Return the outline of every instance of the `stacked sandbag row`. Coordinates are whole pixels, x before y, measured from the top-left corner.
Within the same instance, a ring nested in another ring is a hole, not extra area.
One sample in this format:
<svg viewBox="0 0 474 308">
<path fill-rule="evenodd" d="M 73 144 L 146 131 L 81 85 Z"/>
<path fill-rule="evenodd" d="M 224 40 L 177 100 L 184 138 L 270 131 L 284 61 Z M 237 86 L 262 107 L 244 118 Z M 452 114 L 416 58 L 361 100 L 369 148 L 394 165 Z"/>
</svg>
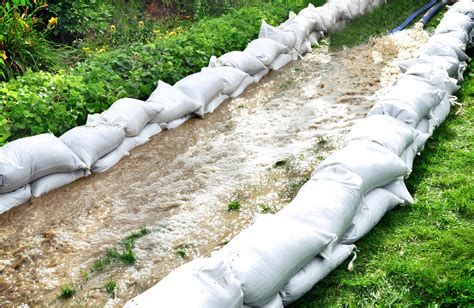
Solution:
<svg viewBox="0 0 474 308">
<path fill-rule="evenodd" d="M 0 149 L 0 214 L 29 200 L 32 196 L 37 197 L 88 175 L 92 172 L 105 172 L 113 166 L 132 149 L 147 142 L 149 138 L 164 129 L 175 128 L 194 115 L 203 117 L 205 113 L 212 112 L 227 98 L 239 96 L 248 86 L 258 81 L 272 69 L 277 70 L 311 50 L 311 45 L 316 44 L 326 31 L 334 29 L 337 23 L 357 16 L 382 1 L 364 1 L 329 1 L 326 5 L 317 8 L 310 4 L 298 14 L 290 13 L 290 18 L 278 27 L 273 27 L 263 22 L 258 38 L 249 43 L 245 50 L 229 52 L 218 58 L 211 57 L 209 67 L 203 68 L 201 72 L 185 77 L 172 86 L 161 81 L 146 102 L 129 98 L 119 100 L 103 113 L 89 116 L 86 125 L 72 129 L 59 138 L 47 134 L 30 137 L 14 141 Z"/>
<path fill-rule="evenodd" d="M 332 154 L 317 167 L 308 181 L 289 205 L 276 214 L 259 215 L 254 223 L 209 258 L 195 260 L 177 269 L 155 286 L 127 303 L 126 307 L 150 307 L 155 306 L 182 307 L 282 307 L 295 301 L 307 292 L 319 281 L 351 255 L 355 248 L 354 243 L 368 233 L 388 211 L 400 204 L 414 202 L 403 181 L 410 173 L 413 160 L 435 128 L 443 122 L 449 112 L 451 96 L 458 88 L 456 78 L 461 79 L 463 69 L 468 58 L 463 51 L 470 40 L 473 21 L 474 6 L 471 1 L 463 1 L 453 6 L 445 16 L 430 42 L 421 48 L 418 58 L 400 65 L 404 73 L 372 109 L 367 117 L 354 126 L 346 138 L 344 148 Z M 180 288 L 181 283 L 186 283 L 186 288 Z"/>
</svg>

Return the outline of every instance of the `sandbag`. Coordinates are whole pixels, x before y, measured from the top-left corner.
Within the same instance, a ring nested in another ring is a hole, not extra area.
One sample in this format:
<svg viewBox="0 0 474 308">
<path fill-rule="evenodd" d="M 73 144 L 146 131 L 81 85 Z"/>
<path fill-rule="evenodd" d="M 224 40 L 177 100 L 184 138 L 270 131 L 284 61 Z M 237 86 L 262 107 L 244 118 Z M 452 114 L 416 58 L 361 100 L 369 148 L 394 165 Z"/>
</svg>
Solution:
<svg viewBox="0 0 474 308">
<path fill-rule="evenodd" d="M 270 66 L 271 69 L 275 70 L 279 70 L 284 67 L 292 61 L 292 56 L 288 54 L 280 54 L 272 63 Z"/>
<path fill-rule="evenodd" d="M 184 123 L 192 117 L 193 116 L 187 115 L 181 118 L 171 121 L 167 123 L 160 124 L 160 127 L 163 129 L 174 129 L 178 127 Z"/>
<path fill-rule="evenodd" d="M 412 143 L 417 135 L 417 131 L 405 123 L 398 120 L 390 116 L 384 115 L 372 115 L 361 120 L 355 125 L 354 125 L 349 133 L 346 137 L 346 144 L 354 140 L 369 140 L 377 143 L 383 146 L 395 154 L 400 155 L 406 148 L 406 147 Z"/>
<path fill-rule="evenodd" d="M 176 88 L 160 80 L 157 87 L 147 100 L 148 102 L 160 104 L 164 109 L 151 120 L 152 123 L 166 123 L 180 118 L 186 115 L 193 113 L 203 118 L 204 114 L 204 107 L 202 103 L 197 102 L 186 95 Z"/>
<path fill-rule="evenodd" d="M 309 182 L 305 183 L 291 203 L 281 210 L 277 215 L 291 218 L 301 223 L 306 224 L 319 230 L 339 237 L 343 234 L 350 224 L 356 212 L 362 196 L 362 179 L 356 174 L 342 167 L 336 166 L 323 169 L 313 175 Z"/>
<path fill-rule="evenodd" d="M 428 43 L 440 43 L 447 46 L 448 47 L 455 51 L 459 50 L 460 49 L 465 52 L 466 48 L 466 44 L 463 40 L 456 36 L 454 36 L 450 33 L 440 33 L 442 34 L 437 34 L 432 36 L 428 39 Z"/>
<path fill-rule="evenodd" d="M 118 100 L 109 107 L 109 109 L 100 114 L 89 115 L 86 124 L 91 125 L 117 125 L 122 126 L 125 130 L 127 137 L 137 136 L 144 127 L 164 109 L 160 104 L 151 104 L 147 102 L 130 98 L 124 98 Z"/>
<path fill-rule="evenodd" d="M 345 261 L 351 254 L 356 247 L 353 245 L 342 245 L 338 244 L 331 251 L 327 253 L 325 259 L 321 256 L 317 256 L 306 265 L 295 275 L 287 283 L 280 291 L 281 299 L 284 305 L 288 305 L 296 301 L 313 288 L 313 286 L 323 279 L 332 271 Z"/>
<path fill-rule="evenodd" d="M 321 38 L 324 38 L 324 36 L 323 32 L 319 31 L 314 31 L 309 34 L 308 38 L 309 42 L 310 40 L 311 46 L 319 46 L 319 44 L 318 43 Z"/>
<path fill-rule="evenodd" d="M 211 113 L 225 101 L 225 100 L 230 97 L 226 95 L 220 95 L 207 104 L 205 108 L 205 113 Z"/>
<path fill-rule="evenodd" d="M 431 135 L 431 134 L 426 133 L 428 134 L 419 134 L 413 143 L 401 154 L 400 158 L 404 161 L 408 168 L 412 169 L 414 160 L 417 154 L 421 152 L 427 140 L 428 140 Z"/>
<path fill-rule="evenodd" d="M 38 197 L 75 181 L 83 177 L 90 175 L 90 170 L 81 169 L 75 171 L 64 173 L 56 173 L 48 175 L 36 180 L 31 183 L 31 193 L 33 197 Z"/>
<path fill-rule="evenodd" d="M 463 14 L 474 20 L 474 3 L 471 1 L 464 1 L 466 2 L 459 1 L 452 5 L 449 9 L 445 14 L 450 14 L 454 13 L 454 12 Z"/>
<path fill-rule="evenodd" d="M 209 67 L 228 66 L 236 68 L 250 75 L 253 75 L 267 68 L 262 62 L 255 57 L 247 53 L 240 51 L 233 51 L 228 53 L 227 53 L 218 58 L 212 56 L 210 60 Z"/>
<path fill-rule="evenodd" d="M 407 188 L 406 186 L 403 178 L 400 178 L 382 187 L 383 189 L 388 191 L 404 201 L 404 203 L 410 204 L 414 204 L 414 200 Z"/>
<path fill-rule="evenodd" d="M 161 127 L 156 123 L 146 125 L 138 136 L 126 138 L 117 148 L 94 163 L 91 169 L 93 173 L 101 173 L 107 171 L 114 166 L 125 156 L 129 155 L 131 150 L 136 147 L 144 144 L 148 142 L 151 137 L 161 132 Z"/>
<path fill-rule="evenodd" d="M 422 133 L 428 133 L 431 135 L 432 135 L 432 131 L 430 131 L 430 122 L 427 116 L 421 120 L 420 121 L 416 127 L 416 130 Z"/>
<path fill-rule="evenodd" d="M 299 53 L 303 52 L 302 51 L 303 45 L 305 41 L 308 34 L 309 34 L 307 29 L 302 25 L 291 20 L 289 20 L 279 26 L 279 28 L 286 32 L 289 32 L 294 34 L 296 39 L 295 46 L 295 50 Z"/>
<path fill-rule="evenodd" d="M 298 16 L 312 20 L 314 23 L 314 25 L 311 31 L 314 31 L 327 32 L 327 30 L 322 21 L 320 16 L 319 16 L 318 12 L 314 6 L 314 5 L 310 3 L 307 7 L 301 10 L 298 14 Z"/>
<path fill-rule="evenodd" d="M 463 72 L 467 66 L 463 62 L 459 62 L 457 58 L 452 57 L 448 56 L 427 56 L 425 55 L 418 58 L 404 61 L 400 61 L 398 64 L 400 68 L 401 72 L 405 73 L 409 70 L 423 70 L 427 71 L 442 70 L 446 72 L 450 77 L 455 78 L 459 80 L 463 80 Z"/>
<path fill-rule="evenodd" d="M 249 54 L 255 57 L 259 60 L 266 66 L 270 66 L 272 62 L 276 59 L 277 56 L 288 51 L 287 47 L 271 39 L 265 38 L 260 38 L 252 41 L 248 44 L 244 51 L 244 52 Z"/>
<path fill-rule="evenodd" d="M 428 81 L 428 83 L 440 90 L 445 92 L 443 99 L 458 91 L 461 87 L 457 85 L 458 81 L 455 79 L 450 77 L 445 71 L 428 67 L 423 65 L 414 65 L 406 70 L 404 80 L 409 83 L 412 79 L 415 82 L 421 81 L 422 82 Z"/>
<path fill-rule="evenodd" d="M 14 191 L 39 178 L 53 173 L 64 172 L 68 172 L 87 167 L 79 157 L 65 145 L 58 138 L 51 134 L 42 134 L 34 136 L 18 139 L 7 144 L 0 148 L 0 193 L 6 193 Z"/>
<path fill-rule="evenodd" d="M 252 306 L 257 306 L 266 304 L 296 272 L 320 252 L 335 238 L 331 235 L 319 232 L 316 229 L 289 218 L 268 214 L 259 216 L 253 224 L 239 234 L 220 250 L 215 253 L 216 256 L 229 260 L 231 269 L 237 279 L 241 284 L 244 296 L 244 304 Z"/>
<path fill-rule="evenodd" d="M 317 7 L 316 6 L 315 11 L 319 17 L 326 31 L 333 31 L 337 21 L 337 17 L 332 8 L 330 9 L 328 5 L 322 5 L 324 6 Z"/>
<path fill-rule="evenodd" d="M 313 173 L 313 176 L 324 169 L 330 166 L 340 166 L 348 169 L 355 173 L 362 178 L 363 184 L 361 189 L 363 193 L 367 192 L 377 187 L 383 186 L 410 172 L 410 170 L 402 160 L 395 154 L 384 147 L 373 142 L 361 140 L 356 140 L 350 142 L 342 149 L 332 154 L 323 161 L 316 169 Z"/>
<path fill-rule="evenodd" d="M 281 30 L 276 27 L 271 26 L 267 24 L 263 19 L 262 22 L 258 38 L 266 38 L 271 39 L 285 46 L 289 49 L 294 48 L 296 43 L 296 37 L 294 33 L 292 32 L 286 32 Z"/>
<path fill-rule="evenodd" d="M 30 186 L 29 184 L 14 191 L 8 193 L 4 193 L 0 194 L 0 214 L 6 212 L 12 208 L 20 205 L 30 200 L 31 196 L 31 191 Z"/>
<path fill-rule="evenodd" d="M 233 67 L 223 66 L 222 67 L 204 68 L 203 67 L 202 71 L 215 74 L 219 76 L 223 80 L 224 84 L 223 88 L 222 93 L 231 97 L 236 97 L 240 95 L 248 86 L 254 83 L 254 79 L 248 74 L 240 70 Z"/>
<path fill-rule="evenodd" d="M 247 308 L 284 308 L 282 300 L 279 294 L 276 294 L 270 301 L 263 305 L 259 306 L 249 306 L 245 305 L 242 307 Z"/>
<path fill-rule="evenodd" d="M 357 211 L 352 223 L 340 240 L 340 243 L 345 244 L 353 244 L 371 231 L 375 227 L 385 214 L 387 212 L 394 208 L 398 205 L 403 203 L 404 201 L 388 191 L 381 188 L 376 188 L 370 192 L 363 198 L 362 202 Z"/>
<path fill-rule="evenodd" d="M 435 34 L 455 32 L 458 31 L 469 34 L 473 30 L 474 22 L 470 17 L 462 13 L 454 12 L 455 11 L 445 14 L 441 20 L 435 31 Z"/>
<path fill-rule="evenodd" d="M 91 125 L 86 125 L 84 126 L 79 126 L 72 129 L 63 134 L 60 138 L 61 141 L 78 156 L 81 161 L 85 164 L 86 168 L 90 168 L 100 158 L 111 152 L 121 144 L 125 138 L 125 132 L 122 126 Z M 79 169 L 78 167 L 73 170 Z"/>
<path fill-rule="evenodd" d="M 445 99 L 438 105 L 433 109 L 430 115 L 433 121 L 429 121 L 431 125 L 429 130 L 434 131 L 434 129 L 440 125 L 445 121 L 449 114 L 451 106 L 450 100 L 449 99 Z"/>
<path fill-rule="evenodd" d="M 242 292 L 239 281 L 236 280 L 229 267 L 224 261 L 216 258 L 197 258 L 173 271 L 156 285 L 126 303 L 125 308 L 139 307 L 144 308 L 148 307 L 152 308 L 156 307 L 179 308 L 187 307 L 218 308 L 226 307 L 233 308 L 242 307 Z"/>
<path fill-rule="evenodd" d="M 255 82 L 258 82 L 265 76 L 270 72 L 270 69 L 268 68 L 266 68 L 257 73 L 252 76 L 253 77 Z"/>
<path fill-rule="evenodd" d="M 418 53 L 420 57 L 424 55 L 429 56 L 447 56 L 455 58 L 461 61 L 465 61 L 469 62 L 470 58 L 463 50 L 459 48 L 455 48 L 454 46 L 448 46 L 441 42 L 428 42 L 421 47 Z"/>
<path fill-rule="evenodd" d="M 199 73 L 192 74 L 184 78 L 177 82 L 174 86 L 176 88 L 192 99 L 201 104 L 205 106 L 222 94 L 221 94 L 224 87 L 224 83 L 222 79 L 218 75 L 204 72 L 197 72 Z"/>
</svg>

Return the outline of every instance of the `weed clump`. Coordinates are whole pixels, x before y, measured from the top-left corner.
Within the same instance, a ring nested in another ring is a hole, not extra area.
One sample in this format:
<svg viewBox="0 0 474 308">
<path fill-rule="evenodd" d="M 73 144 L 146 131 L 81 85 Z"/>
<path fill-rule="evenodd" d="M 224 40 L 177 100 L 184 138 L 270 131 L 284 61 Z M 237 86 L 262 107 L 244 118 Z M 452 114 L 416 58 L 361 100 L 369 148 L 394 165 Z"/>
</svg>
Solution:
<svg viewBox="0 0 474 308">
<path fill-rule="evenodd" d="M 117 284 L 116 282 L 112 280 L 108 280 L 104 285 L 105 290 L 111 297 L 115 298 L 117 288 Z"/>
<path fill-rule="evenodd" d="M 64 299 L 62 300 L 68 299 L 72 297 L 76 294 L 76 290 L 72 287 L 68 285 L 65 285 L 60 288 L 60 292 L 58 296 L 56 297 L 59 299 Z"/>
<path fill-rule="evenodd" d="M 240 211 L 241 205 L 241 204 L 239 200 L 234 200 L 230 202 L 229 201 L 228 208 L 228 212 L 235 211 Z"/>
</svg>

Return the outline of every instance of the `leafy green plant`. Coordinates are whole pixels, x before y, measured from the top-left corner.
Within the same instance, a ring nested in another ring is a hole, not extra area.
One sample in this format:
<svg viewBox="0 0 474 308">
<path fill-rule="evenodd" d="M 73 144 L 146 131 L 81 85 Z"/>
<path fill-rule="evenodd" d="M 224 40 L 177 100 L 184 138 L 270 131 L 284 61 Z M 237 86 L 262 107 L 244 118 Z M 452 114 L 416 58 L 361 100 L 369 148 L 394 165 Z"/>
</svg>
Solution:
<svg viewBox="0 0 474 308">
<path fill-rule="evenodd" d="M 262 213 L 275 213 L 275 209 L 269 205 L 267 204 L 260 204 L 259 206 Z"/>
<path fill-rule="evenodd" d="M 52 43 L 46 39 L 45 34 L 56 27 L 57 19 L 52 17 L 46 25 L 39 14 L 48 6 L 45 0 L 35 0 L 34 3 L 29 0 L 12 0 L 10 1 L 3 1 L 0 11 L 0 81 L 10 79 L 15 75 L 24 73 L 27 69 L 38 70 L 43 69 L 54 70 L 58 68 L 59 63 L 63 60 L 62 53 L 58 52 L 57 47 Z"/>
<path fill-rule="evenodd" d="M 241 205 L 240 201 L 238 200 L 232 200 L 232 201 L 228 203 L 228 207 L 227 207 L 229 212 L 232 211 L 240 211 Z"/>
</svg>

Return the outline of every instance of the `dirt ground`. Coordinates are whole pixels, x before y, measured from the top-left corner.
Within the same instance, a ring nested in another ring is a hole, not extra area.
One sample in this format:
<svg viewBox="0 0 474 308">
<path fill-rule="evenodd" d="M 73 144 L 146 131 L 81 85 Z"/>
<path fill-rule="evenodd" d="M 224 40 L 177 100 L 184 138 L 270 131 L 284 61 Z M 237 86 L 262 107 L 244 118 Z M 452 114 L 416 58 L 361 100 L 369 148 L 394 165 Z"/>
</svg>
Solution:
<svg viewBox="0 0 474 308">
<path fill-rule="evenodd" d="M 302 181 L 325 156 L 342 146 L 344 136 L 356 120 L 364 117 L 376 99 L 398 76 L 397 60 L 409 58 L 427 38 L 423 31 L 403 31 L 395 37 L 374 39 L 369 44 L 350 49 L 332 50 L 325 45 L 279 72 L 273 72 L 239 98 L 228 101 L 204 119 L 192 119 L 176 129 L 162 132 L 145 145 L 137 148 L 106 174 L 94 174 L 0 215 L 0 306 L 39 305 L 71 305 L 118 306 L 152 286 L 173 269 L 195 257 L 207 255 L 243 229 L 262 211 L 275 211 L 285 206 L 294 195 Z M 137 241 L 135 249 L 138 260 L 133 266 L 114 265 L 105 271 L 84 276 L 95 260 L 104 255 L 107 248 L 116 247 L 121 240 L 142 226 L 147 226 L 151 233 Z M 66 284 L 73 285 L 78 292 L 68 301 L 56 300 L 60 287 Z M 114 300 L 105 292 L 103 286 L 106 280 L 115 280 L 119 286 Z M 242 207 L 239 212 L 227 212 L 227 204 L 234 199 L 241 200 Z M 273 166 L 278 160 L 281 167 Z"/>
</svg>

